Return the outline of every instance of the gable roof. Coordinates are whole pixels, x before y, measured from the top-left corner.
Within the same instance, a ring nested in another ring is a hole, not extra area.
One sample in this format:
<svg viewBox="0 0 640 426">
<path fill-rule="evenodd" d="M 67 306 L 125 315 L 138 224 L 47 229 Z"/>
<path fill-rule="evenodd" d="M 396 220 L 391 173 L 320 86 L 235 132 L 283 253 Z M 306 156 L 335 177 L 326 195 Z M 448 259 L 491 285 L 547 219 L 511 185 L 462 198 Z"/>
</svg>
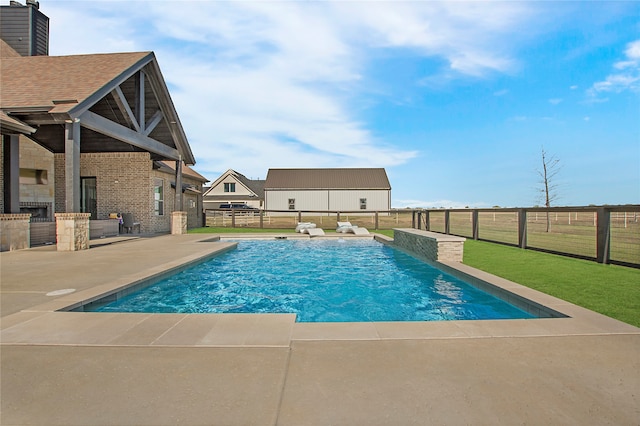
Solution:
<svg viewBox="0 0 640 426">
<path fill-rule="evenodd" d="M 320 169 L 269 169 L 265 185 L 265 190 L 304 189 L 369 189 L 390 190 L 391 188 L 386 172 L 384 168 L 324 168 Z"/>
<path fill-rule="evenodd" d="M 53 56 L 4 57 L 0 63 L 0 109 L 10 116 L 38 129 L 32 138 L 53 152 L 65 152 L 59 126 L 68 120 L 80 120 L 82 134 L 81 149 L 85 152 L 112 152 L 138 150 L 151 152 L 156 159 L 177 159 L 181 156 L 186 164 L 195 164 L 195 159 L 191 150 L 153 52 Z M 150 112 L 145 118 L 146 123 L 154 126 L 147 131 L 137 123 L 131 112 L 135 98 L 139 93 L 145 102 L 145 111 Z"/>
<path fill-rule="evenodd" d="M 11 58 L 3 58 L 0 68 L 2 76 L 1 107 L 6 110 L 17 110 L 22 108 L 39 109 L 52 113 L 68 112 L 82 104 L 95 93 L 107 86 L 127 69 L 134 67 L 141 61 L 149 63 L 151 52 L 138 52 L 136 53 L 126 53 L 58 56 L 34 56 Z"/>
<path fill-rule="evenodd" d="M 248 178 L 242 174 L 232 169 L 228 169 L 228 170 L 215 180 L 211 185 L 209 189 L 205 192 L 205 196 L 212 191 L 214 187 L 218 186 L 225 178 L 229 176 L 233 176 L 236 180 L 252 192 L 259 198 L 264 198 L 264 188 L 265 180 L 253 180 Z"/>
</svg>

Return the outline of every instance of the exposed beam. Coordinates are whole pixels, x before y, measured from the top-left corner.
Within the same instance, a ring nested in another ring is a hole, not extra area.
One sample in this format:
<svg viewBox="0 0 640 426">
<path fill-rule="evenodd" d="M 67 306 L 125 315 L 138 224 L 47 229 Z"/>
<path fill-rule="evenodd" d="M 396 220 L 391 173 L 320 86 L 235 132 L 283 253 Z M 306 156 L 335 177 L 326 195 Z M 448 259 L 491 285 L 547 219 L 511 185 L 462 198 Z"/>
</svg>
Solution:
<svg viewBox="0 0 640 426">
<path fill-rule="evenodd" d="M 65 212 L 70 213 L 75 213 L 80 212 L 80 124 L 78 119 L 65 123 Z"/>
<path fill-rule="evenodd" d="M 161 110 L 157 110 L 146 125 L 145 127 L 144 134 L 147 136 L 152 132 L 161 121 L 164 117 L 164 116 Z"/>
<path fill-rule="evenodd" d="M 102 134 L 156 154 L 170 160 L 178 160 L 180 157 L 179 151 L 175 149 L 147 136 L 105 118 L 90 111 L 86 111 L 79 117 L 83 127 L 84 127 Z"/>
<path fill-rule="evenodd" d="M 174 211 L 183 211 L 183 205 L 182 182 L 182 160 L 181 156 L 175 163 L 175 175 L 176 189 L 174 207 Z"/>
<path fill-rule="evenodd" d="M 162 78 L 162 74 L 156 61 L 153 61 L 146 65 L 147 70 L 146 74 L 147 78 L 147 83 L 149 83 L 152 90 L 167 121 L 170 133 L 175 144 L 182 154 L 185 164 L 190 165 L 195 164 L 195 158 L 188 143 L 188 141 L 176 112 L 164 80 Z"/>
<path fill-rule="evenodd" d="M 139 70 L 155 59 L 154 53 L 150 52 L 119 75 L 116 79 L 112 80 L 109 84 L 98 90 L 77 105 L 69 111 L 69 114 L 73 116 L 78 116 L 82 114 L 111 92 L 113 88 L 119 86 L 133 75 Z"/>
<path fill-rule="evenodd" d="M 145 120 L 145 74 L 143 70 L 140 70 L 135 77 L 135 100 L 136 118 L 139 125 L 138 131 L 144 132 L 146 127 Z"/>
<path fill-rule="evenodd" d="M 124 94 L 118 85 L 111 93 L 112 96 L 127 123 L 131 126 L 133 126 L 136 131 L 140 132 L 140 127 L 128 103 Z"/>
</svg>

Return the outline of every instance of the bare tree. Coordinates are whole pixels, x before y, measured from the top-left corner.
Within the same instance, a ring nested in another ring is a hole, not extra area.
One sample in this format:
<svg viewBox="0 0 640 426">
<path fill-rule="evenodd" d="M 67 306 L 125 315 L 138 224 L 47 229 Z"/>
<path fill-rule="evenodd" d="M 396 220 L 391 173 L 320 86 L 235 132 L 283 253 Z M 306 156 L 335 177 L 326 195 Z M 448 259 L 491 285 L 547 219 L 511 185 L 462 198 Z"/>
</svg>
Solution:
<svg viewBox="0 0 640 426">
<path fill-rule="evenodd" d="M 541 150 L 542 169 L 538 169 L 537 172 L 541 179 L 539 182 L 540 186 L 538 190 L 540 193 L 540 197 L 544 202 L 545 207 L 549 209 L 553 201 L 557 200 L 558 196 L 557 190 L 558 186 L 555 179 L 561 168 L 559 159 L 556 158 L 555 155 L 548 155 L 543 146 Z M 548 209 L 546 215 L 546 232 L 550 232 L 550 217 Z"/>
</svg>

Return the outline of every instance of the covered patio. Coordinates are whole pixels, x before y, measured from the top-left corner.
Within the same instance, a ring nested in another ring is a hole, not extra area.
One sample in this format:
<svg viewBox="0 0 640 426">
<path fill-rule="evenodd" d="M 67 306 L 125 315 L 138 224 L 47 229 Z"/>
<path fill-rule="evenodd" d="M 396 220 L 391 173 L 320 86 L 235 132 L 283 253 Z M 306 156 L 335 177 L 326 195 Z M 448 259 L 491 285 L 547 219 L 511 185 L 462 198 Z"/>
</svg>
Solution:
<svg viewBox="0 0 640 426">
<path fill-rule="evenodd" d="M 88 248 L 89 230 L 88 220 L 107 220 L 111 212 L 130 211 L 148 232 L 169 231 L 168 219 L 153 217 L 154 202 L 156 206 L 156 216 L 164 216 L 164 208 L 169 213 L 183 211 L 183 191 L 171 191 L 171 186 L 183 189 L 183 167 L 196 163 L 153 52 L 63 56 L 3 57 L 1 64 L 2 174 L 2 217 L 13 222 L 29 221 L 27 216 L 21 215 L 20 182 L 20 147 L 22 138 L 27 138 L 53 154 L 54 170 L 55 194 L 51 208 L 56 213 L 58 249 L 75 250 Z M 174 176 L 171 182 L 154 182 L 162 160 L 174 162 Z M 162 211 L 158 213 L 155 192 L 161 194 Z M 24 248 L 24 244 L 11 243 L 8 248 Z M 172 200 L 163 198 L 170 193 L 176 193 Z M 12 48 L 4 45 L 3 53 Z M 178 220 L 183 220 L 183 215 L 177 215 Z"/>
</svg>

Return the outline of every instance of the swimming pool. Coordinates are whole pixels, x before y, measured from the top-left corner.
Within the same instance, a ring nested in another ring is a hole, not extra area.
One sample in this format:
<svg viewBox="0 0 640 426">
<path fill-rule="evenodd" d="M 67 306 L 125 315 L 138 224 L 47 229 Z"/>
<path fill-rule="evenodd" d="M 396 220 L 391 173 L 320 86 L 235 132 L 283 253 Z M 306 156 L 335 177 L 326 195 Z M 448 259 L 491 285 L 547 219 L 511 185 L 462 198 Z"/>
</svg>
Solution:
<svg viewBox="0 0 640 426">
<path fill-rule="evenodd" d="M 295 313 L 299 322 L 420 321 L 534 318 L 531 314 L 396 249 L 372 240 L 324 239 L 307 240 L 241 240 L 236 249 L 220 255 L 200 264 L 168 277 L 152 285 L 108 303 L 100 302 L 85 306 L 85 310 L 104 312 L 128 312 L 233 313 Z"/>
</svg>

